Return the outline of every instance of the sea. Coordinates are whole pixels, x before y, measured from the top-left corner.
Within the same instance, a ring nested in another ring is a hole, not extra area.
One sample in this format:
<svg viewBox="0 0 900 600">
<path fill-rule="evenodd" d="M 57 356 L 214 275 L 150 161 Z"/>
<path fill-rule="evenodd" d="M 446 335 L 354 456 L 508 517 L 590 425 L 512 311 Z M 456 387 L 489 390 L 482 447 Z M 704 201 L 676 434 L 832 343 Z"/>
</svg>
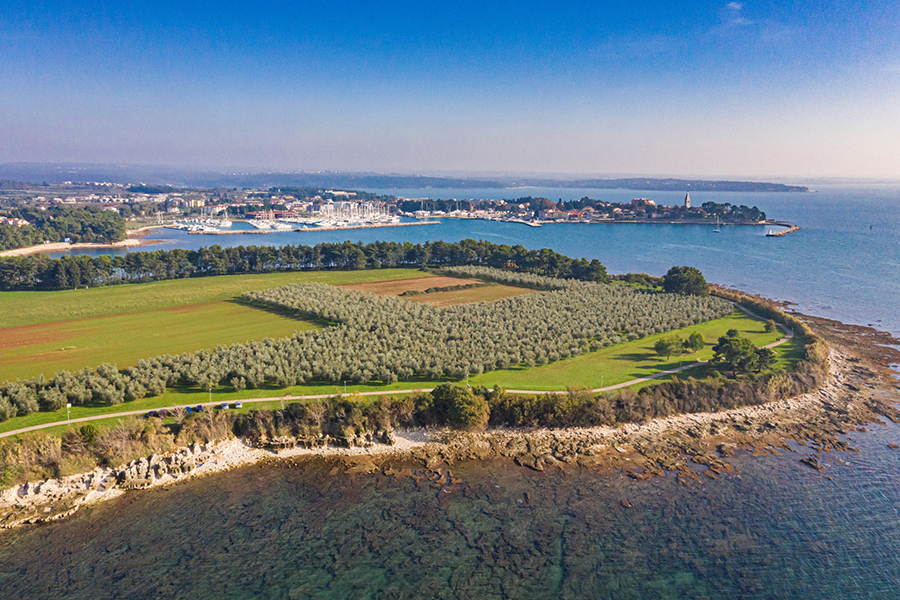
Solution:
<svg viewBox="0 0 900 600">
<path fill-rule="evenodd" d="M 328 460 L 310 459 L 250 466 L 166 488 L 129 493 L 51 524 L 0 533 L 0 598 L 782 598 L 900 598 L 900 453 L 887 445 L 900 443 L 900 425 L 878 422 L 848 436 L 859 452 L 828 453 L 822 473 L 798 463 L 798 453 L 753 457 L 739 453 L 732 460 L 740 472 L 684 487 L 669 476 L 642 482 L 574 467 L 537 472 L 501 461 L 460 463 L 438 481 L 413 467 L 413 475 L 341 474 Z M 534 248 L 549 247 L 570 256 L 600 259 L 612 273 L 639 272 L 661 275 L 674 264 L 699 267 L 708 280 L 795 304 L 801 311 L 900 334 L 900 187 L 829 185 L 810 193 L 690 193 L 696 206 L 708 200 L 757 206 L 771 217 L 802 226 L 800 233 L 768 239 L 763 227 L 682 225 L 526 225 L 445 219 L 438 225 L 315 233 L 201 236 L 165 230 L 151 234 L 157 248 L 384 240 L 408 241 L 482 239 Z M 682 202 L 684 193 L 529 188 L 510 190 L 384 190 L 402 196 L 442 198 L 590 197 L 619 202 L 646 196 L 666 205 Z"/>
</svg>

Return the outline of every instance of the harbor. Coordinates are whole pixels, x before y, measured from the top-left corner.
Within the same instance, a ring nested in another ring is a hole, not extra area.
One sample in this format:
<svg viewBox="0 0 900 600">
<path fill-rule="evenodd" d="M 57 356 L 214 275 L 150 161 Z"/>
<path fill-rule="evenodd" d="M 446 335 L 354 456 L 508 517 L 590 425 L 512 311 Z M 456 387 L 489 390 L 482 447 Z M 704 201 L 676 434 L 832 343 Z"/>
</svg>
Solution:
<svg viewBox="0 0 900 600">
<path fill-rule="evenodd" d="M 375 223 L 344 225 L 307 227 L 307 226 L 290 229 L 272 229 L 268 230 L 258 229 L 223 230 L 210 228 L 196 229 L 188 230 L 187 233 L 191 235 L 239 235 L 243 234 L 254 235 L 263 235 L 271 233 L 314 233 L 318 232 L 352 230 L 400 227 L 431 225 L 439 225 L 440 221 L 433 220 L 431 221 L 425 221 L 390 223 Z"/>
</svg>

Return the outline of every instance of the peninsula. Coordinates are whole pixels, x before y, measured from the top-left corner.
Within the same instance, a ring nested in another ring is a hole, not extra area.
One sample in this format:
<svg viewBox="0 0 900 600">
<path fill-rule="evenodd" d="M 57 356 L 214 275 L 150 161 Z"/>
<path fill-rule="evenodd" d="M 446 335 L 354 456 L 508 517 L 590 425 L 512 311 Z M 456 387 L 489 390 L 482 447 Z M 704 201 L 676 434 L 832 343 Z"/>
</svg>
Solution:
<svg viewBox="0 0 900 600">
<path fill-rule="evenodd" d="M 708 465 L 707 477 L 731 471 L 726 457 L 737 449 L 785 448 L 784 439 L 801 440 L 813 448 L 800 461 L 818 471 L 820 452 L 850 447 L 837 435 L 881 416 L 900 420 L 888 397 L 876 393 L 889 382 L 884 365 L 897 360 L 897 353 L 874 358 L 848 342 L 846 329 L 788 313 L 762 299 L 708 285 L 696 268 L 674 266 L 663 278 L 608 276 L 600 263 L 574 260 L 547 250 L 535 251 L 468 240 L 460 243 L 406 244 L 325 244 L 315 247 L 221 249 L 223 254 L 166 252 L 131 254 L 135 259 L 105 266 L 102 260 L 79 256 L 78 273 L 97 272 L 96 288 L 76 291 L 87 301 L 67 322 L 46 321 L 76 299 L 71 292 L 30 292 L 16 322 L 1 323 L 19 379 L 0 384 L 0 430 L 12 436 L 0 442 L 0 470 L 7 484 L 21 483 L 0 498 L 4 526 L 57 518 L 86 503 L 137 487 L 151 487 L 269 457 L 303 454 L 383 454 L 389 461 L 347 457 L 345 469 L 389 468 L 390 459 L 415 460 L 430 468 L 459 460 L 504 457 L 535 470 L 574 464 L 600 469 L 622 469 L 637 480 L 674 470 L 685 485 L 701 476 L 688 463 Z M 254 265 L 262 274 L 196 278 L 165 266 L 169 258 L 196 263 L 197 276 L 215 264 Z M 68 273 L 71 258 L 21 265 L 41 290 L 43 274 Z M 179 333 L 134 354 L 133 338 L 160 327 L 163 319 Z M 47 338 L 58 349 L 76 331 L 75 345 L 44 356 L 49 370 L 30 359 Z M 97 344 L 78 333 L 80 320 L 89 321 Z M 76 347 L 84 341 L 103 352 L 85 355 Z M 253 323 L 255 341 L 239 342 L 249 332 L 244 323 Z M 112 274 L 129 277 L 135 284 L 114 284 Z M 388 269 L 405 263 L 427 269 Z M 210 339 L 205 322 L 218 323 Z M 149 283 L 151 277 L 182 279 Z M 472 264 L 503 264 L 502 270 Z M 102 466 L 86 474 L 88 463 Z"/>
</svg>

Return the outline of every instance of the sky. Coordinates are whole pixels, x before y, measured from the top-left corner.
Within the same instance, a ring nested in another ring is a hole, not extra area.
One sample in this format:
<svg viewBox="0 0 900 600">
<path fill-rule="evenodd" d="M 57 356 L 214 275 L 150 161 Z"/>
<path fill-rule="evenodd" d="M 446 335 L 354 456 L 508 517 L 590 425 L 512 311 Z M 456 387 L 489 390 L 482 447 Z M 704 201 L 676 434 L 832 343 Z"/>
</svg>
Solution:
<svg viewBox="0 0 900 600">
<path fill-rule="evenodd" d="M 477 172 L 609 174 L 766 178 L 845 177 L 900 179 L 900 1 L 594 2 L 417 1 L 169 2 L 53 2 L 4 0 L 0 12 L 0 162 L 79 162 L 162 165 L 251 170 L 331 170 L 418 173 Z"/>
</svg>

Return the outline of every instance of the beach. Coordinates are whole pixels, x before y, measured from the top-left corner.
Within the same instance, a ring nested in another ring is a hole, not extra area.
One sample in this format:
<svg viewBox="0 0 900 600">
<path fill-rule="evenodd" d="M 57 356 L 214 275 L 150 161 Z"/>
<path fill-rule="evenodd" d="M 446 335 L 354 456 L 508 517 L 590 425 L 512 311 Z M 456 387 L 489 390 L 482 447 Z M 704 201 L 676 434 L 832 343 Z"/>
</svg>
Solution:
<svg viewBox="0 0 900 600">
<path fill-rule="evenodd" d="M 27 246 L 24 248 L 16 248 L 0 252 L 0 256 L 27 256 L 44 252 L 65 252 L 69 250 L 96 250 L 120 248 L 135 248 L 139 246 L 145 246 L 156 242 L 146 240 L 142 240 L 137 237 L 129 237 L 128 239 L 110 244 L 98 244 L 92 243 L 72 244 L 68 242 L 52 242 L 45 244 L 37 244 L 33 246 Z M 129 231 L 129 236 L 133 233 Z"/>
</svg>

